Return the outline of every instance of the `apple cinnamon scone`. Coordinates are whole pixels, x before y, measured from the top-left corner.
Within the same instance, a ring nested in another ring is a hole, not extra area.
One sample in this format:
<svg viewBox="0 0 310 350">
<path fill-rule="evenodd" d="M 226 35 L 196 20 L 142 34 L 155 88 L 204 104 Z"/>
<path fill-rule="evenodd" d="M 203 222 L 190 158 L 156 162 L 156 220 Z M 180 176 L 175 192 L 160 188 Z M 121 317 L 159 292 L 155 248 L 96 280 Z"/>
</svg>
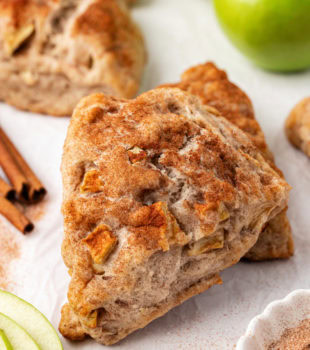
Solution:
<svg viewBox="0 0 310 350">
<path fill-rule="evenodd" d="M 58 116 L 71 115 L 75 106 L 82 97 L 95 92 L 102 92 L 119 97 L 132 98 L 137 92 L 145 61 L 145 50 L 142 36 L 138 28 L 132 20 L 125 1 L 119 0 L 0 0 L 0 99 L 21 109 Z"/>
<path fill-rule="evenodd" d="M 285 125 L 285 129 L 287 137 L 291 144 L 303 151 L 306 155 L 310 157 L 310 97 L 308 97 L 299 102 L 293 109 L 287 119 Z"/>
<path fill-rule="evenodd" d="M 177 87 L 189 92 L 199 97 L 204 104 L 211 106 L 217 109 L 221 115 L 245 132 L 248 136 L 261 152 L 268 163 L 272 167 L 282 176 L 282 172 L 275 166 L 273 156 L 266 143 L 264 135 L 259 124 L 256 119 L 251 101 L 247 95 L 238 87 L 229 80 L 226 73 L 218 68 L 211 62 L 195 66 L 184 72 L 179 83 L 173 84 L 168 84 L 163 86 Z M 287 207 L 284 210 L 266 224 L 255 246 L 249 251 L 245 257 L 251 260 L 260 260 L 282 258 L 288 258 L 293 255 L 294 247 L 291 229 L 286 213 Z"/>
<path fill-rule="evenodd" d="M 223 118 L 216 116 L 217 111 L 202 104 L 199 98 L 175 88 L 163 88 L 150 91 L 133 100 L 118 99 L 100 94 L 95 94 L 83 99 L 76 108 L 70 123 L 65 143 L 62 163 L 64 228 L 65 232 L 62 254 L 71 276 L 67 304 L 63 307 L 60 328 L 62 334 L 71 339 L 82 339 L 88 334 L 101 344 L 113 344 L 132 332 L 142 327 L 192 296 L 202 292 L 215 284 L 221 283 L 219 273 L 224 269 L 238 262 L 255 243 L 266 222 L 275 216 L 287 206 L 289 187 L 283 178 L 270 166 L 245 133 Z"/>
</svg>

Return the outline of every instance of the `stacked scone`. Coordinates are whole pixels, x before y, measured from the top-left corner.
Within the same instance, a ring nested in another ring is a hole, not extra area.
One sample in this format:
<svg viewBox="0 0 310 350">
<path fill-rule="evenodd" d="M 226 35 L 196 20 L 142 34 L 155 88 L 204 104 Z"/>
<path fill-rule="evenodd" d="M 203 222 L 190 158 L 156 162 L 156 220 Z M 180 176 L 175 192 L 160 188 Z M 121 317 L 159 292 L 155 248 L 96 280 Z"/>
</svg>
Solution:
<svg viewBox="0 0 310 350">
<path fill-rule="evenodd" d="M 194 95 L 199 97 L 203 104 L 214 107 L 223 117 L 235 125 L 245 133 L 259 150 L 265 159 L 269 164 L 279 175 L 283 176 L 282 172 L 278 169 L 274 163 L 274 158 L 266 143 L 264 135 L 258 122 L 256 121 L 252 104 L 248 96 L 239 88 L 236 85 L 229 81 L 225 72 L 219 69 L 212 63 L 211 62 L 193 67 L 184 72 L 180 82 L 176 84 L 170 84 L 165 86 L 176 87 L 189 92 Z M 261 260 L 281 258 L 289 258 L 293 253 L 293 242 L 291 228 L 286 213 L 287 207 L 280 213 L 269 221 L 265 226 L 255 246 L 247 253 L 246 258 L 252 260 Z"/>
</svg>

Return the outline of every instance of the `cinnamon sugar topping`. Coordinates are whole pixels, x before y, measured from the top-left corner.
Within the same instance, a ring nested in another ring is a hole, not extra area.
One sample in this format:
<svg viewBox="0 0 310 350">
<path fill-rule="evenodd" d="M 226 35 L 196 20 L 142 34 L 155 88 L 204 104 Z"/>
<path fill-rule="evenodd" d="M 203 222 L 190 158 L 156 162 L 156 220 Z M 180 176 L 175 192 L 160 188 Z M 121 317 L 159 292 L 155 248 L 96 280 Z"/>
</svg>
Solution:
<svg viewBox="0 0 310 350">
<path fill-rule="evenodd" d="M 11 287 L 13 282 L 10 278 L 10 266 L 13 261 L 19 258 L 20 254 L 20 248 L 13 233 L 0 221 L 0 288 L 7 290 Z"/>
<path fill-rule="evenodd" d="M 286 329 L 279 340 L 271 344 L 268 348 L 268 350 L 305 350 L 310 349 L 310 319 L 305 319 L 298 326 L 294 328 Z"/>
</svg>

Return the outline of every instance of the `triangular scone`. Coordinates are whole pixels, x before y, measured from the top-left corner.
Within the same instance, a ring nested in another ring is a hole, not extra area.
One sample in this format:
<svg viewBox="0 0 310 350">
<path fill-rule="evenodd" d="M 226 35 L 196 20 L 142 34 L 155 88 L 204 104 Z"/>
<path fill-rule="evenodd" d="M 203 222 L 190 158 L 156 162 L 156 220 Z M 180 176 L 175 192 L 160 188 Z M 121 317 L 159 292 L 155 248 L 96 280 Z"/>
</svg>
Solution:
<svg viewBox="0 0 310 350">
<path fill-rule="evenodd" d="M 72 339 L 81 339 L 86 333 L 102 344 L 113 344 L 135 330 L 142 327 L 192 296 L 205 290 L 214 284 L 221 283 L 219 272 L 237 262 L 255 243 L 265 223 L 284 209 L 287 205 L 289 186 L 265 160 L 257 149 L 243 132 L 223 118 L 217 117 L 194 96 L 179 89 L 164 88 L 146 92 L 134 100 L 121 100 L 96 94 L 83 99 L 78 105 L 71 120 L 64 148 L 62 170 L 64 190 L 63 208 L 65 236 L 63 246 L 63 257 L 72 277 L 68 294 L 69 303 L 63 308 L 60 329 L 63 335 Z"/>
<path fill-rule="evenodd" d="M 60 116 L 65 115 L 71 116 L 74 108 L 81 98 L 95 92 L 101 92 L 119 97 L 130 98 L 134 96 L 138 89 L 145 61 L 145 50 L 142 36 L 140 31 L 131 18 L 125 0 L 0 0 L 0 99 L 21 109 Z"/>
<path fill-rule="evenodd" d="M 282 176 L 282 172 L 275 166 L 273 156 L 266 143 L 263 132 L 255 118 L 253 107 L 249 97 L 238 87 L 229 80 L 226 73 L 218 69 L 213 63 L 209 62 L 208 63 L 192 67 L 183 73 L 180 82 L 176 84 L 163 85 L 167 87 L 176 87 L 200 97 L 203 103 L 217 109 L 221 115 L 245 132 L 262 153 L 262 154 L 272 167 Z M 294 249 L 291 228 L 286 214 L 287 208 L 286 208 L 274 218 L 269 221 L 260 235 L 259 239 L 255 246 L 247 253 L 246 258 L 253 260 L 260 260 L 280 258 L 288 258 L 293 255 Z"/>
</svg>

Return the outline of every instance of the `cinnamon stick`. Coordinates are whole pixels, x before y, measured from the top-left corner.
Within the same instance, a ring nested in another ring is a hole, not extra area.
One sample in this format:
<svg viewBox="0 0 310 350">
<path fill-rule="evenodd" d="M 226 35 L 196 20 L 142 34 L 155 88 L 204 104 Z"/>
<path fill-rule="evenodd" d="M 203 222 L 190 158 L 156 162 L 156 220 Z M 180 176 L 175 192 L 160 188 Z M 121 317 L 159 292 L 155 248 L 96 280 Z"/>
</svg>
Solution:
<svg viewBox="0 0 310 350">
<path fill-rule="evenodd" d="M 0 165 L 15 189 L 18 195 L 22 197 L 27 197 L 28 193 L 28 189 L 29 187 L 28 182 L 26 178 L 22 173 L 20 169 L 14 160 L 11 154 L 7 148 L 1 137 L 0 138 Z"/>
<path fill-rule="evenodd" d="M 33 230 L 34 226 L 26 216 L 21 212 L 9 201 L 5 198 L 1 196 L 0 197 L 0 214 L 7 218 L 18 230 L 25 234 Z"/>
<path fill-rule="evenodd" d="M 1 155 L 0 156 L 0 163 L 14 187 L 23 200 L 33 202 L 37 202 L 43 198 L 46 193 L 46 190 L 40 181 L 31 169 L 27 163 L 11 141 L 0 126 L 0 140 L 4 145 L 11 156 L 11 159 L 19 170 L 26 180 L 24 191 L 21 191 L 21 187 L 17 188 L 11 180 L 10 176 L 7 173 L 4 166 L 1 161 Z M 17 178 L 19 182 L 22 179 L 15 173 L 13 173 L 13 180 Z M 12 168 L 7 169 L 12 172 Z M 18 183 L 20 187 L 20 183 Z M 1 149 L 0 153 L 1 154 Z"/>
<path fill-rule="evenodd" d="M 7 199 L 9 200 L 13 200 L 15 197 L 15 190 L 6 182 L 1 178 L 0 179 L 0 195 L 1 195 Z"/>
</svg>

